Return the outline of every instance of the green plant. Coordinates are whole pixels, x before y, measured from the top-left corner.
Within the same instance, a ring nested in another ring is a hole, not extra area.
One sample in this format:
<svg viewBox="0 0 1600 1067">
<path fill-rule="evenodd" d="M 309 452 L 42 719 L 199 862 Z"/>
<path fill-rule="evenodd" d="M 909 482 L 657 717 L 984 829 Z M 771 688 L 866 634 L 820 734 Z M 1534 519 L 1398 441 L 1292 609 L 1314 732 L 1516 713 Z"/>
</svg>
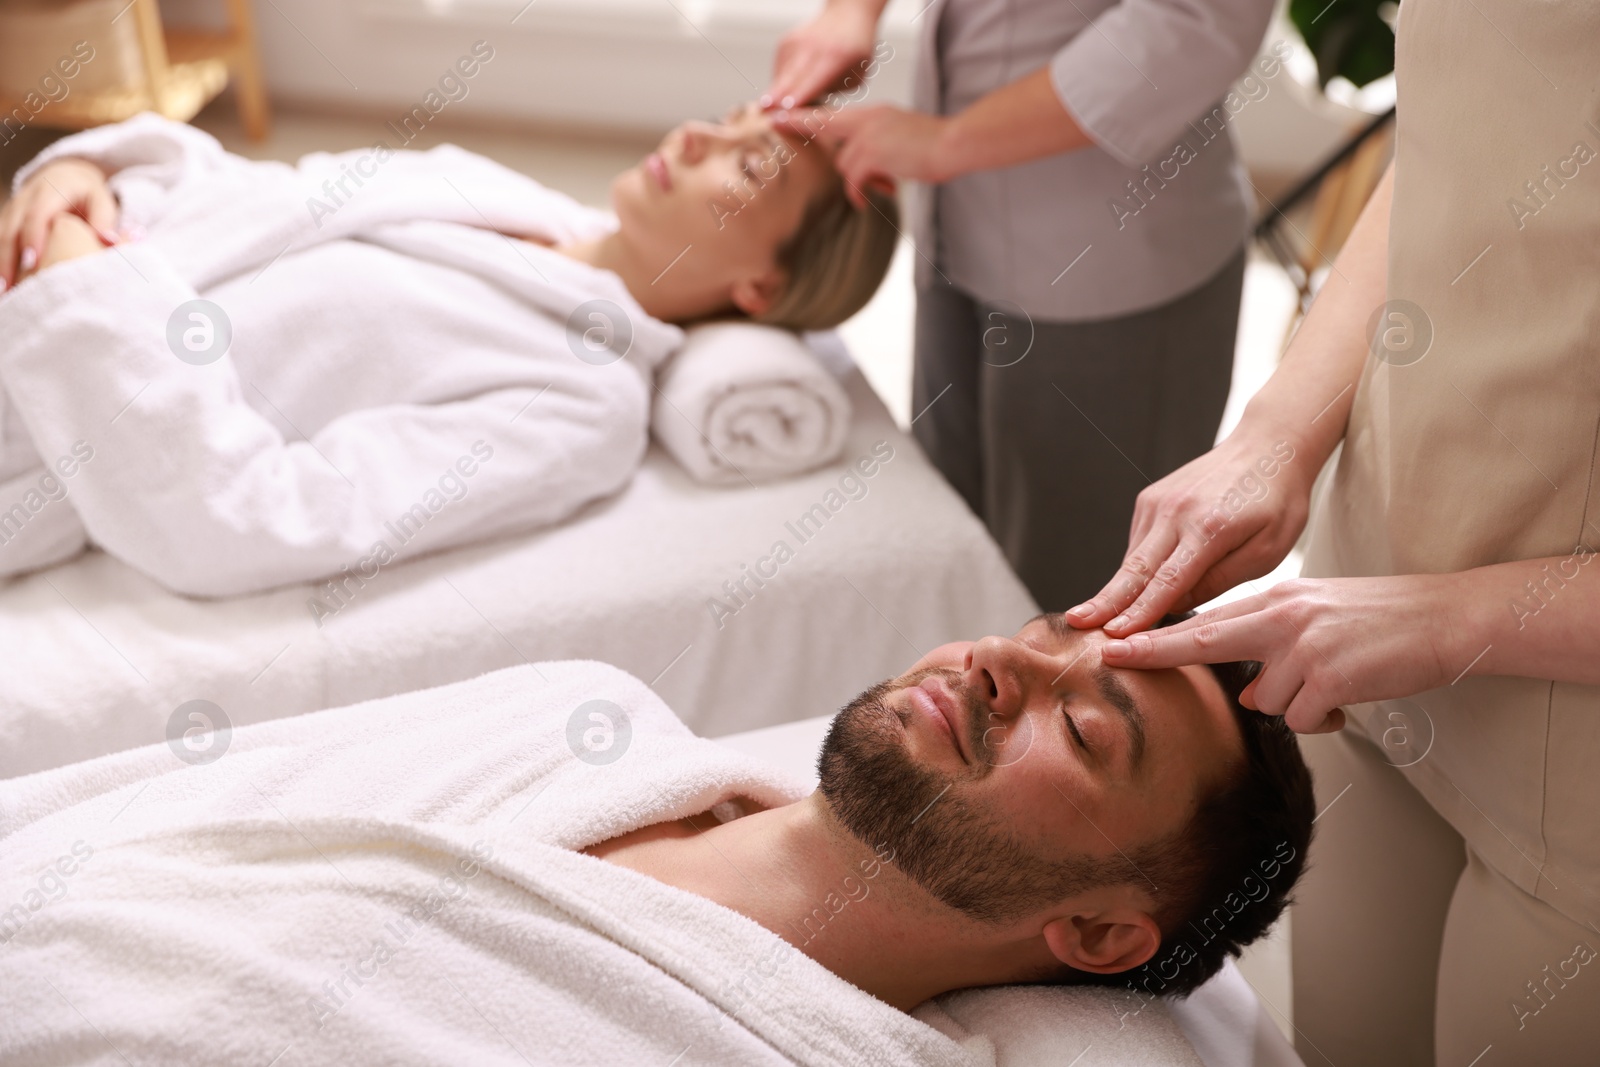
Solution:
<svg viewBox="0 0 1600 1067">
<path fill-rule="evenodd" d="M 1396 0 L 1289 0 L 1288 15 L 1317 61 L 1319 84 L 1324 88 L 1333 77 L 1341 75 L 1359 88 L 1390 73 L 1394 67 L 1394 34 L 1389 23 L 1380 14 L 1380 10 L 1392 7 Z"/>
</svg>

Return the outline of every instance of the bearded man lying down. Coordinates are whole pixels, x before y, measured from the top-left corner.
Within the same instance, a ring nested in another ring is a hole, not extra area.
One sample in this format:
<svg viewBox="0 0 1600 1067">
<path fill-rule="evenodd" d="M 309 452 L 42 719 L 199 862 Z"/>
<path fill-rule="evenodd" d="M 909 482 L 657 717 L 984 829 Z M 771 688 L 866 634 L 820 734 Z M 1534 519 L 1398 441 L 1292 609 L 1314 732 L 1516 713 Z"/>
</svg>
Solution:
<svg viewBox="0 0 1600 1067">
<path fill-rule="evenodd" d="M 565 662 L 519 667 L 444 687 L 123 754 L 0 784 L 0 899 L 19 902 L 0 916 L 0 980 L 7 1016 L 0 1051 L 6 1062 L 297 1062 L 809 1063 L 980 1064 L 971 1046 L 928 1024 L 930 1003 L 955 990 L 1022 983 L 1113 984 L 1144 998 L 1190 992 L 1275 922 L 1303 865 L 1314 815 L 1309 775 L 1284 724 L 1238 705 L 1249 665 L 1132 671 L 1101 664 L 1102 635 L 1041 615 L 1014 635 L 946 645 L 847 704 L 830 726 L 815 792 L 715 742 L 694 738 L 640 682 L 604 664 Z"/>
</svg>

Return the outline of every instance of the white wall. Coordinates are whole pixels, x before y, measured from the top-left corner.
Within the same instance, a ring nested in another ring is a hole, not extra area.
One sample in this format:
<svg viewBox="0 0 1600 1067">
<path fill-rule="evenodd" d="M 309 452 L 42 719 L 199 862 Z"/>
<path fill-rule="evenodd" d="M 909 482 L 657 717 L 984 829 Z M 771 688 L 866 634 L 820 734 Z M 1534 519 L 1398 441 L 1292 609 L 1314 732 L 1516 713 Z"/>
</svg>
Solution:
<svg viewBox="0 0 1600 1067">
<path fill-rule="evenodd" d="M 711 117 L 763 91 L 780 34 L 820 6 L 820 0 L 440 0 L 256 0 L 256 16 L 267 77 L 275 102 L 398 118 L 434 88 L 440 76 L 479 39 L 494 47 L 494 58 L 468 85 L 468 96 L 446 106 L 452 117 L 509 120 L 622 133 L 659 134 L 686 117 Z M 1233 123 L 1247 165 L 1263 174 L 1297 175 L 1328 152 L 1361 116 L 1307 86 L 1314 67 L 1290 26 L 1279 17 L 1270 28 L 1263 46 L 1288 39 L 1300 53 L 1296 74 L 1278 77 L 1265 97 L 1243 109 Z M 881 29 L 893 51 L 872 85 L 869 99 L 902 104 L 909 101 L 916 31 L 927 0 L 892 0 Z M 204 22 L 220 5 L 213 0 L 166 0 L 162 8 L 173 22 Z"/>
<path fill-rule="evenodd" d="M 447 106 L 459 116 L 516 120 L 625 133 L 661 133 L 686 117 L 719 115 L 734 103 L 755 98 L 765 87 L 778 37 L 819 5 L 807 0 L 503 0 L 255 0 L 256 19 L 267 78 L 275 102 L 397 116 L 419 102 L 449 66 L 481 39 L 494 48 L 494 58 L 470 84 L 467 98 Z M 896 51 L 882 66 L 870 96 L 890 102 L 909 101 L 914 34 L 909 21 L 921 5 L 895 0 L 885 20 L 885 38 Z M 205 22 L 215 0 L 168 0 L 162 6 L 171 22 Z"/>
</svg>

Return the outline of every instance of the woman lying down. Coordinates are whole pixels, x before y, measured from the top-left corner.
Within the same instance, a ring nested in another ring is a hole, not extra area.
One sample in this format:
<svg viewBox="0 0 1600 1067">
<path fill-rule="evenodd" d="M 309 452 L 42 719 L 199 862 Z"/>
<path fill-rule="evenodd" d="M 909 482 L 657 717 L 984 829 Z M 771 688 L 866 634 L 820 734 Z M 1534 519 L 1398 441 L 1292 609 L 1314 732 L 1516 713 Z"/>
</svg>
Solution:
<svg viewBox="0 0 1600 1067">
<path fill-rule="evenodd" d="M 1241 707 L 1237 699 L 1255 664 L 1139 671 L 1102 665 L 1104 634 L 1041 615 L 1013 635 L 943 645 L 847 704 L 829 727 L 815 793 L 770 765 L 693 735 L 645 684 L 614 668 L 585 660 L 516 667 L 453 685 L 205 736 L 195 747 L 157 745 L 0 783 L 0 1061 L 9 1064 L 249 1064 L 876 1065 L 996 1067 L 994 1043 L 1027 1026 L 1046 1032 L 1057 1065 L 1092 1043 L 1095 1063 L 1167 1067 L 1197 1062 L 1174 1051 L 1161 998 L 1191 992 L 1275 923 L 1305 863 L 1315 809 L 1309 774 L 1285 722 Z M 1111 986 L 1112 995 L 1081 997 L 1043 989 L 953 992 L 1019 983 Z"/>
<path fill-rule="evenodd" d="M 377 555 L 377 563 L 559 521 L 629 481 L 645 451 L 653 370 L 683 339 L 678 324 L 729 314 L 796 329 L 830 328 L 862 307 L 884 277 L 897 235 L 895 201 L 875 191 L 867 210 L 852 209 L 829 157 L 743 108 L 719 124 L 687 122 L 612 184 L 613 217 L 462 149 L 308 155 L 295 166 L 237 158 L 204 133 L 150 114 L 62 139 L 21 170 L 0 220 L 0 576 L 49 565 L 93 543 L 181 593 L 234 595 L 335 574 Z"/>
</svg>

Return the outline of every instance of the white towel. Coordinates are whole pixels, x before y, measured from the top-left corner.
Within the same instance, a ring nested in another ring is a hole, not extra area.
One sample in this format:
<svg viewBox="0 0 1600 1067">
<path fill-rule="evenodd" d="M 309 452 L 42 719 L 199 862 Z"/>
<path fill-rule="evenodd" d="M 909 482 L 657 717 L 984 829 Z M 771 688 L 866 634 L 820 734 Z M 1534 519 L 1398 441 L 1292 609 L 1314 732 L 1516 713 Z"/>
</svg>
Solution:
<svg viewBox="0 0 1600 1067">
<path fill-rule="evenodd" d="M 980 1035 L 991 1044 L 997 1067 L 1204 1067 L 1213 1067 L 1203 1061 L 1161 1001 L 1142 1000 L 1117 989 L 1049 986 L 1009 986 L 961 990 L 927 1001 L 913 1012 L 916 1017 L 959 1040 L 965 1035 Z M 1214 1067 L 1266 1067 L 1247 1058 L 1217 1061 Z"/>
<path fill-rule="evenodd" d="M 806 788 L 757 760 L 692 735 L 639 680 L 605 664 L 573 660 L 513 668 L 443 687 L 192 739 L 138 749 L 0 784 L 0 1061 L 9 1064 L 231 1063 L 896 1064 L 965 1067 L 1035 1064 L 1052 1048 L 1063 1065 L 1094 1043 L 1098 1064 L 1193 1065 L 1159 1005 L 1128 1021 L 1081 990 L 997 990 L 949 995 L 909 1016 L 857 989 L 753 921 L 715 903 L 574 850 L 636 827 L 705 811 L 736 795 L 770 806 L 799 798 Z M 610 715 L 610 737 L 583 738 L 596 709 Z M 577 756 L 594 748 L 621 753 L 608 763 Z"/>
<path fill-rule="evenodd" d="M 774 327 L 744 322 L 713 322 L 690 328 L 680 349 L 659 370 L 651 426 L 656 439 L 697 480 L 710 484 L 741 485 L 798 474 L 834 460 L 841 451 L 851 421 L 851 405 L 842 387 L 797 334 Z"/>
</svg>

